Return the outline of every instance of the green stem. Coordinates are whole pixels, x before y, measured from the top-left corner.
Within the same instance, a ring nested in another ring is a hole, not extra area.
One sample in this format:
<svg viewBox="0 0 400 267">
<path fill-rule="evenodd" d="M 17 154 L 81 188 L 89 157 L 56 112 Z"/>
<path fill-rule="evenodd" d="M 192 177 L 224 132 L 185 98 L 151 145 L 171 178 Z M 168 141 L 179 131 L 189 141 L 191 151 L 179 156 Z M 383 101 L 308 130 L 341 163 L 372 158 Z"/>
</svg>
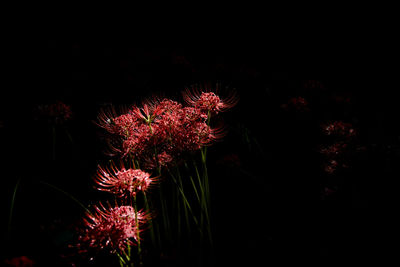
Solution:
<svg viewBox="0 0 400 267">
<path fill-rule="evenodd" d="M 56 130 L 54 125 L 52 128 L 52 156 L 53 162 L 56 158 Z"/>
<path fill-rule="evenodd" d="M 62 193 L 78 204 L 80 206 L 87 212 L 90 214 L 92 213 L 78 200 L 70 194 L 59 188 L 55 186 L 43 181 L 39 181 L 39 183 L 46 185 Z"/>
<path fill-rule="evenodd" d="M 206 157 L 207 151 L 207 147 L 202 147 L 201 150 L 201 154 L 203 170 L 203 184 L 202 188 L 204 191 L 202 204 L 203 204 L 207 222 L 207 226 L 208 234 L 210 241 L 211 245 L 212 244 L 212 240 L 211 225 L 209 213 L 210 207 L 210 190 L 209 183 L 207 166 Z"/>
<path fill-rule="evenodd" d="M 117 251 L 116 253 L 119 259 L 120 266 L 122 266 L 122 267 L 127 265 L 126 262 L 126 261 L 121 255 L 121 253 L 120 255 Z"/>
<path fill-rule="evenodd" d="M 179 185 L 183 192 L 183 184 L 182 179 L 179 168 L 177 164 L 178 163 L 173 164 L 175 165 L 177 174 L 178 180 Z M 185 204 L 183 205 L 184 209 L 185 218 L 189 234 L 191 232 L 189 220 L 188 211 L 186 206 Z M 180 213 L 178 219 L 180 223 Z M 179 201 L 178 202 L 179 204 Z"/>
<path fill-rule="evenodd" d="M 200 206 L 201 204 L 202 212 L 203 212 L 208 216 L 206 201 L 206 195 L 204 184 L 204 182 L 202 182 L 200 174 L 198 170 L 196 162 L 193 159 L 193 163 L 195 170 L 196 174 L 198 183 L 200 188 L 201 194 L 201 200 L 199 200 Z"/>
<path fill-rule="evenodd" d="M 196 197 L 199 203 L 200 203 L 200 198 L 197 188 L 197 186 L 196 186 L 193 178 L 192 175 L 189 175 L 190 180 L 193 188 L 195 192 Z M 189 170 L 189 168 L 186 162 L 184 164 L 187 170 Z"/>
<path fill-rule="evenodd" d="M 137 244 L 138 252 L 139 262 L 139 266 L 141 266 L 143 265 L 142 261 L 141 246 L 140 235 L 140 231 L 138 217 L 137 203 L 136 199 L 136 195 L 135 193 L 134 200 L 135 216 L 135 220 L 137 236 Z"/>
<path fill-rule="evenodd" d="M 126 259 L 124 261 L 125 266 L 131 266 L 133 267 L 133 262 L 131 262 L 130 257 L 130 246 L 128 242 L 127 246 L 128 250 L 128 255 L 123 249 L 122 251 L 125 256 Z M 120 259 L 123 259 L 123 257 L 120 257 Z"/>
<path fill-rule="evenodd" d="M 150 231 L 150 235 L 152 242 L 152 243 L 155 247 L 156 242 L 155 239 L 155 234 L 153 221 L 150 215 L 149 221 Z M 143 192 L 143 193 L 145 204 L 146 211 L 149 215 L 150 213 L 150 206 L 149 201 L 145 192 Z"/>
<path fill-rule="evenodd" d="M 187 199 L 183 190 L 178 183 L 174 175 L 169 171 L 170 175 L 171 176 L 173 181 L 179 190 L 180 193 L 182 197 L 184 202 L 192 216 L 195 223 L 199 230 L 201 234 L 203 233 L 198 221 L 195 215 L 194 214 L 189 202 Z"/>
<path fill-rule="evenodd" d="M 11 225 L 12 221 L 13 211 L 15 203 L 15 201 L 17 190 L 19 186 L 21 179 L 20 177 L 17 181 L 16 185 L 15 185 L 11 202 L 9 217 L 8 226 L 8 231 L 9 235 L 11 231 Z"/>
</svg>

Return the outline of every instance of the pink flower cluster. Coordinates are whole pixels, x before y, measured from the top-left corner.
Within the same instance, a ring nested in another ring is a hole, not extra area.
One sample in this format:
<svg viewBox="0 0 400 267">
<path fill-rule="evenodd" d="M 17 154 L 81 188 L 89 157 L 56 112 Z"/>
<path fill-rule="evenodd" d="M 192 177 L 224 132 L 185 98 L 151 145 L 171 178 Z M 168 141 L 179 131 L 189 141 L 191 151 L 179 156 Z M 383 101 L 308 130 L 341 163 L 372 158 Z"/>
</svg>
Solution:
<svg viewBox="0 0 400 267">
<path fill-rule="evenodd" d="M 197 150 L 204 146 L 210 145 L 214 141 L 223 136 L 223 128 L 211 128 L 208 122 L 211 115 L 216 114 L 229 108 L 236 104 L 237 99 L 232 96 L 226 100 L 220 99 L 214 92 L 202 92 L 201 94 L 187 90 L 184 94 L 184 98 L 190 106 L 184 107 L 179 103 L 169 99 L 165 99 L 151 103 L 146 103 L 141 107 L 134 106 L 124 114 L 116 116 L 114 112 L 103 112 L 99 117 L 99 125 L 105 129 L 120 141 L 112 141 L 120 146 L 112 146 L 112 151 L 118 152 L 124 157 L 129 155 L 144 163 L 148 169 L 166 165 L 172 161 L 176 157 L 184 152 Z"/>
<path fill-rule="evenodd" d="M 326 135 L 336 136 L 343 137 L 350 137 L 355 136 L 355 131 L 350 123 L 345 123 L 341 121 L 334 121 L 334 122 L 324 125 L 323 126 L 323 130 Z"/>
<path fill-rule="evenodd" d="M 95 181 L 97 185 L 97 190 L 109 192 L 117 195 L 120 197 L 126 197 L 130 196 L 134 197 L 138 191 L 146 191 L 149 187 L 155 180 L 155 178 L 151 178 L 149 173 L 146 172 L 139 169 L 127 169 L 123 167 L 119 170 L 113 165 L 108 169 L 99 167 L 97 173 L 95 177 Z"/>
<path fill-rule="evenodd" d="M 39 116 L 53 121 L 57 124 L 62 123 L 71 119 L 72 118 L 72 114 L 71 107 L 68 105 L 60 101 L 56 101 L 58 102 L 47 105 L 40 105 L 38 108 Z"/>
<path fill-rule="evenodd" d="M 209 124 L 210 116 L 226 109 L 234 105 L 237 101 L 232 97 L 225 101 L 222 100 L 212 92 L 192 93 L 188 89 L 183 96 L 191 106 L 184 107 L 178 102 L 167 99 L 144 103 L 141 107 L 135 106 L 118 116 L 114 110 L 103 111 L 99 117 L 99 125 L 112 135 L 110 142 L 114 151 L 119 152 L 121 156 L 121 167 L 112 164 L 108 167 L 99 167 L 94 179 L 98 190 L 109 192 L 121 199 L 123 205 L 114 207 L 109 204 L 106 208 L 101 204 L 95 207 L 94 213 L 86 213 L 85 228 L 79 237 L 79 246 L 81 250 L 111 248 L 112 252 L 126 249 L 126 244 L 135 241 L 139 244 L 140 236 L 144 224 L 151 219 L 150 213 L 136 210 L 132 207 L 137 205 L 136 198 L 139 192 L 146 192 L 157 179 L 141 169 L 131 168 L 125 168 L 122 162 L 127 159 L 136 163 L 140 163 L 146 170 L 164 166 L 174 161 L 176 157 L 185 152 L 198 150 L 202 147 L 210 144 L 222 136 L 223 132 L 220 128 L 211 128 Z"/>
<path fill-rule="evenodd" d="M 325 89 L 325 86 L 320 81 L 316 80 L 308 80 L 304 82 L 303 87 L 307 89 Z"/>
<path fill-rule="evenodd" d="M 86 252 L 89 248 L 94 249 L 100 249 L 109 248 L 113 252 L 125 249 L 127 244 L 133 245 L 135 244 L 132 240 L 138 241 L 138 233 L 143 230 L 141 226 L 147 222 L 149 215 L 142 211 L 137 211 L 131 206 L 125 206 L 113 207 L 109 204 L 107 208 L 100 204 L 99 205 L 94 207 L 95 211 L 92 213 L 86 213 L 86 217 L 84 220 L 86 227 L 80 235 L 79 238 L 80 242 L 78 246 L 82 252 Z"/>
<path fill-rule="evenodd" d="M 307 100 L 305 98 L 301 97 L 293 97 L 288 100 L 288 103 L 284 104 L 281 105 L 282 108 L 286 110 L 293 110 L 302 112 L 305 111 L 309 111 L 309 104 Z"/>
<path fill-rule="evenodd" d="M 344 168 L 348 167 L 346 157 L 350 150 L 351 140 L 355 135 L 356 133 L 351 123 L 345 123 L 341 121 L 334 121 L 334 122 L 322 125 L 322 130 L 325 135 L 334 137 L 334 143 L 322 145 L 320 149 L 320 153 L 324 155 L 326 159 L 323 165 L 324 171 L 329 174 L 333 174 L 335 172 L 340 168 Z"/>
</svg>

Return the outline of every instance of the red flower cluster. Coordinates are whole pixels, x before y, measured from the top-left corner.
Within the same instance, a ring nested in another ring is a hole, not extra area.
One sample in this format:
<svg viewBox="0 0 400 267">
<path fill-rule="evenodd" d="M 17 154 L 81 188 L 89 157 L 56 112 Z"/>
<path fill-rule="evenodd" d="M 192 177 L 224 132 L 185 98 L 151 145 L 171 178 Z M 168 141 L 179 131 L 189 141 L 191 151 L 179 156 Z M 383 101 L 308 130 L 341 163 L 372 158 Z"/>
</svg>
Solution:
<svg viewBox="0 0 400 267">
<path fill-rule="evenodd" d="M 326 160 L 323 164 L 324 171 L 328 173 L 328 174 L 332 174 L 340 168 L 344 168 L 348 166 L 347 165 L 346 155 L 350 152 L 351 148 L 350 149 L 351 140 L 355 135 L 355 131 L 351 123 L 345 123 L 341 121 L 336 121 L 331 123 L 322 125 L 322 129 L 324 134 L 335 138 L 333 144 L 327 144 L 320 147 L 320 153 L 325 156 Z"/>
<path fill-rule="evenodd" d="M 193 151 L 210 144 L 223 136 L 223 130 L 220 128 L 211 128 L 208 122 L 211 115 L 225 110 L 235 105 L 237 100 L 233 96 L 225 101 L 221 100 L 218 96 L 210 92 L 192 93 L 188 89 L 184 94 L 184 98 L 192 106 L 184 107 L 179 103 L 169 99 L 165 99 L 151 103 L 145 103 L 142 108 L 134 107 L 124 114 L 115 117 L 115 112 L 103 112 L 99 117 L 99 125 L 119 139 L 119 143 L 119 147 L 112 146 L 112 150 L 120 153 L 124 156 L 130 155 L 147 165 L 145 167 L 149 169 L 166 165 L 170 162 L 177 156 L 186 151 Z"/>
<path fill-rule="evenodd" d="M 195 88 L 191 90 L 187 88 L 183 95 L 185 102 L 194 107 L 199 109 L 203 112 L 209 115 L 217 114 L 231 108 L 237 104 L 238 100 L 236 96 L 232 93 L 227 99 L 221 100 L 216 94 L 212 92 L 199 92 L 199 89 Z"/>
<path fill-rule="evenodd" d="M 226 109 L 234 105 L 236 100 L 232 97 L 226 102 L 222 101 L 218 96 L 213 93 L 207 92 L 192 96 L 188 90 L 185 94 L 185 99 L 190 99 L 191 106 L 183 107 L 180 103 L 167 99 L 144 103 L 142 107 L 133 106 L 121 115 L 117 115 L 113 109 L 101 113 L 99 117 L 99 125 L 105 129 L 113 137 L 110 142 L 114 151 L 119 152 L 122 157 L 127 157 L 147 169 L 151 169 L 167 165 L 184 152 L 197 150 L 221 137 L 223 133 L 221 129 L 211 128 L 209 122 L 210 116 Z M 132 207 L 137 205 L 136 199 L 138 193 L 147 191 L 156 179 L 147 172 L 136 168 L 125 168 L 121 162 L 121 167 L 117 168 L 114 164 L 107 168 L 99 167 L 95 179 L 98 190 L 112 193 L 122 200 L 123 205 L 114 207 L 109 204 L 107 208 L 100 204 L 95 207 L 95 213 L 87 213 L 87 217 L 84 222 L 86 226 L 79 237 L 80 242 L 78 246 L 82 252 L 93 249 L 111 248 L 112 253 L 118 250 L 124 251 L 128 242 L 136 241 L 139 247 L 140 233 L 143 229 L 142 225 L 152 218 L 149 214 Z"/>
<path fill-rule="evenodd" d="M 324 133 L 327 135 L 332 135 L 340 137 L 351 137 L 355 135 L 355 131 L 352 127 L 352 124 L 348 123 L 345 123 L 341 121 L 335 121 L 335 122 L 325 125 L 322 126 L 323 128 Z"/>
<path fill-rule="evenodd" d="M 97 189 L 101 191 L 105 191 L 116 194 L 121 197 L 134 196 L 136 195 L 138 191 L 146 191 L 153 182 L 154 182 L 155 178 L 151 178 L 149 173 L 143 171 L 139 169 L 127 169 L 123 166 L 119 171 L 114 164 L 109 169 L 100 167 L 99 168 L 95 177 L 95 181 L 97 184 Z"/>
<path fill-rule="evenodd" d="M 289 99 L 287 104 L 282 104 L 281 107 L 286 110 L 290 110 L 303 111 L 309 111 L 309 104 L 307 100 L 305 98 L 301 97 L 294 97 Z"/>
<path fill-rule="evenodd" d="M 146 223 L 149 218 L 148 214 L 141 211 L 136 212 L 132 206 L 128 206 L 112 207 L 108 205 L 110 207 L 104 207 L 101 203 L 99 206 L 95 206 L 95 213 L 86 213 L 86 217 L 84 221 L 86 227 L 79 237 L 80 242 L 78 246 L 82 252 L 86 252 L 88 248 L 99 249 L 110 248 L 112 252 L 125 249 L 128 243 L 131 245 L 135 244 L 132 240 L 138 241 L 138 234 L 142 229 L 142 225 Z"/>
<path fill-rule="evenodd" d="M 58 102 L 52 104 L 46 105 L 40 105 L 38 108 L 39 116 L 43 118 L 51 120 L 58 124 L 58 123 L 62 123 L 71 119 L 72 118 L 72 114 L 71 107 L 60 101 L 56 101 Z"/>
<path fill-rule="evenodd" d="M 317 80 L 308 80 L 304 82 L 303 87 L 307 89 L 325 89 L 324 85 L 319 81 Z"/>
<path fill-rule="evenodd" d="M 334 144 L 329 146 L 323 147 L 321 148 L 320 152 L 325 155 L 329 157 L 333 157 L 338 155 L 342 153 L 343 153 L 348 146 L 346 143 L 334 143 Z"/>
</svg>

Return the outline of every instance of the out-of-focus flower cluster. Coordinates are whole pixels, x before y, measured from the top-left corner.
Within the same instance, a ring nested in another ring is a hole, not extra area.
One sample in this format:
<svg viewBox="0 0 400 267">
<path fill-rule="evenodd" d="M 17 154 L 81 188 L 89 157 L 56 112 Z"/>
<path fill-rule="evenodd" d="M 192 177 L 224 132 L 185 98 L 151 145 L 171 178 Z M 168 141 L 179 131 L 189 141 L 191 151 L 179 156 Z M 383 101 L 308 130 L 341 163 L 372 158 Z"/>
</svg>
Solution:
<svg viewBox="0 0 400 267">
<path fill-rule="evenodd" d="M 303 112 L 308 111 L 310 110 L 308 101 L 303 97 L 292 97 L 294 98 L 290 98 L 287 103 L 281 105 L 281 107 L 285 110 L 291 110 Z"/>
<path fill-rule="evenodd" d="M 6 264 L 5 266 L 23 267 L 30 267 L 35 266 L 35 261 L 25 256 L 22 256 L 18 257 L 13 257 L 15 258 L 5 260 L 4 263 Z"/>
<path fill-rule="evenodd" d="M 333 138 L 331 143 L 322 145 L 320 148 L 320 153 L 325 156 L 325 160 L 323 164 L 324 171 L 329 174 L 333 174 L 335 172 L 339 169 L 348 167 L 347 159 L 347 155 L 351 152 L 352 143 L 352 139 L 356 136 L 356 132 L 353 127 L 351 123 L 345 123 L 342 121 L 336 121 L 329 123 L 322 125 L 322 130 L 325 135 Z"/>
<path fill-rule="evenodd" d="M 68 105 L 60 101 L 57 101 L 56 103 L 41 105 L 40 104 L 37 108 L 36 117 L 38 119 L 45 119 L 52 123 L 56 124 L 60 124 L 64 123 L 72 118 L 72 114 L 71 107 Z"/>
<path fill-rule="evenodd" d="M 342 138 L 351 138 L 351 137 L 355 136 L 355 131 L 351 124 L 349 123 L 345 123 L 341 121 L 336 121 L 331 123 L 323 125 L 322 127 L 325 134 L 329 136 L 334 136 Z"/>
</svg>

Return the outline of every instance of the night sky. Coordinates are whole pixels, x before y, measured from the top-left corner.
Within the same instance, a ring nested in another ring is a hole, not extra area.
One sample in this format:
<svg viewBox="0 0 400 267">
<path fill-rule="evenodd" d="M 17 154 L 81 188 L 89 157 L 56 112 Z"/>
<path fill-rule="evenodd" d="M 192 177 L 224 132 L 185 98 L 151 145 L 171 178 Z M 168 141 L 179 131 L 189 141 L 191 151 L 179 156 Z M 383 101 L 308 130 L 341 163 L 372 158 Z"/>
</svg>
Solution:
<svg viewBox="0 0 400 267">
<path fill-rule="evenodd" d="M 240 99 L 238 105 L 220 116 L 228 131 L 224 139 L 209 148 L 209 174 L 212 179 L 212 217 L 214 224 L 215 246 L 213 251 L 216 262 L 228 265 L 239 263 L 245 266 L 277 266 L 272 263 L 302 260 L 326 263 L 386 258 L 394 255 L 394 248 L 388 243 L 392 240 L 397 192 L 396 182 L 399 176 L 400 132 L 397 114 L 399 107 L 393 86 L 387 85 L 394 74 L 377 66 L 361 53 L 330 60 L 334 55 L 320 57 L 329 67 L 314 65 L 310 71 L 297 62 L 292 66 L 282 57 L 283 68 L 271 63 L 277 56 L 275 49 L 267 47 L 228 49 L 221 47 L 195 48 L 137 48 L 135 40 L 120 40 L 101 38 L 59 38 L 43 37 L 16 48 L 11 66 L 13 83 L 5 85 L 0 104 L 0 142 L 2 153 L 2 211 L 2 234 L 6 248 L 0 259 L 4 264 L 14 257 L 26 256 L 38 266 L 71 266 L 70 261 L 86 266 L 76 255 L 71 255 L 67 247 L 73 240 L 75 226 L 83 214 L 82 208 L 65 195 L 45 184 L 51 184 L 75 197 L 86 205 L 95 201 L 98 196 L 93 188 L 92 179 L 98 164 L 107 160 L 102 130 L 94 123 L 101 108 L 111 104 L 115 106 L 137 104 L 156 95 L 183 102 L 181 91 L 194 84 L 222 84 L 221 97 L 234 90 Z M 340 168 L 332 174 L 326 172 L 323 167 L 327 160 L 320 152 L 320 147 L 335 141 L 324 136 L 321 125 L 334 121 L 342 121 L 351 124 L 357 135 L 349 141 L 349 151 L 345 156 L 346 167 Z M 41 108 L 59 101 L 69 106 L 73 115 L 69 120 L 57 123 L 40 113 Z M 162 266 L 188 266 L 191 259 L 176 259 L 153 263 Z M 16 191 L 11 223 L 9 219 L 11 201 L 17 180 L 19 185 Z M 305 106 L 293 100 L 300 97 L 306 100 Z M 95 262 L 88 266 L 102 265 Z"/>
</svg>

